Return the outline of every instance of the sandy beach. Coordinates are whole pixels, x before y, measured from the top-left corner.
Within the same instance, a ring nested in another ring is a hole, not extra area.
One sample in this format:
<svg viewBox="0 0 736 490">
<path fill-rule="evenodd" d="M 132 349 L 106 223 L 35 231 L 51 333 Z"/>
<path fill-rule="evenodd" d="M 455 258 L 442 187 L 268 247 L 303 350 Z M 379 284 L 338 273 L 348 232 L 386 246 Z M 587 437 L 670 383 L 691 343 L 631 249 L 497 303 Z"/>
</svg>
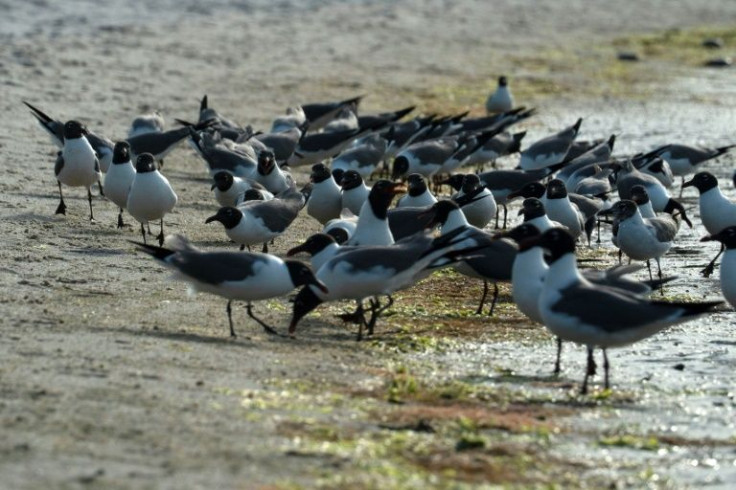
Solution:
<svg viewBox="0 0 736 490">
<path fill-rule="evenodd" d="M 583 139 L 618 136 L 617 154 L 644 151 L 669 141 L 714 146 L 736 143 L 736 80 L 733 69 L 705 69 L 701 64 L 712 56 L 736 56 L 736 38 L 718 53 L 697 51 L 702 37 L 736 30 L 736 2 L 683 0 L 630 2 L 526 0 L 482 1 L 243 1 L 39 2 L 1 2 L 5 16 L 0 21 L 0 73 L 3 79 L 0 200 L 0 425 L 0 487 L 11 489 L 62 488 L 468 488 L 476 486 L 595 488 L 731 488 L 736 480 L 736 404 L 733 381 L 736 315 L 728 308 L 613 354 L 614 394 L 582 398 L 575 395 L 583 370 L 584 350 L 569 347 L 562 378 L 551 378 L 552 337 L 516 312 L 506 286 L 494 319 L 471 316 L 479 284 L 448 272 L 406 294 L 371 342 L 356 343 L 353 331 L 334 317 L 345 305 L 325 308 L 305 319 L 295 340 L 266 337 L 238 304 L 234 316 L 239 338 L 229 339 L 224 299 L 204 294 L 190 296 L 184 283 L 168 281 L 169 272 L 134 250 L 138 224 L 117 230 L 115 205 L 95 195 L 95 223 L 88 222 L 86 197 L 80 188 L 65 190 L 67 216 L 53 215 L 59 198 L 53 171 L 56 150 L 21 102 L 28 101 L 60 120 L 76 118 L 113 140 L 123 138 L 134 116 L 158 109 L 173 128 L 174 118 L 196 119 L 201 96 L 229 118 L 263 131 L 288 105 L 366 95 L 360 111 L 372 113 L 416 105 L 418 113 L 481 114 L 485 97 L 501 73 L 509 76 L 519 103 L 538 108 L 539 115 L 525 123 L 530 142 L 584 117 Z M 203 161 L 184 143 L 168 157 L 164 170 L 180 200 L 166 220 L 167 231 L 186 235 L 205 249 L 235 249 L 218 226 L 203 223 L 217 209 Z M 669 300 L 718 299 L 717 274 L 705 280 L 697 272 L 716 249 L 696 242 L 706 233 L 697 219 L 666 260 L 680 280 L 668 293 Z M 304 213 L 272 249 L 280 255 L 320 227 Z M 257 303 L 256 311 L 284 331 L 292 308 L 286 298 Z M 711 167 L 732 200 L 736 194 L 729 181 L 736 159 L 731 153 Z M 603 244 L 585 253 L 612 265 L 616 253 L 607 234 Z M 623 66 L 615 54 L 624 48 L 642 51 L 642 62 Z M 686 207 L 698 217 L 696 193 L 685 192 Z M 694 42 L 690 58 L 677 57 L 679 43 Z M 309 170 L 297 169 L 296 180 L 306 183 Z"/>
</svg>

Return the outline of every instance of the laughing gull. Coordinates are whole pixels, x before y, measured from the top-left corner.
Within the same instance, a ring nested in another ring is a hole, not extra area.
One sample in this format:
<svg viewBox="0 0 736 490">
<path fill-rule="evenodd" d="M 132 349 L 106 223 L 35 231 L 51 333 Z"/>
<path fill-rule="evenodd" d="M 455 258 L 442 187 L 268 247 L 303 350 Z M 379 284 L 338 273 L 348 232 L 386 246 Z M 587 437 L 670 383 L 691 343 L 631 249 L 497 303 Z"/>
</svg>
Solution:
<svg viewBox="0 0 736 490">
<path fill-rule="evenodd" d="M 398 121 L 410 113 L 415 109 L 415 106 L 411 106 L 396 111 L 370 115 L 358 116 L 358 125 L 362 128 L 370 128 L 374 131 L 381 131 L 390 125 Z"/>
<path fill-rule="evenodd" d="M 379 180 L 373 186 L 366 201 L 360 210 L 357 227 L 352 237 L 348 240 L 347 245 L 357 246 L 370 245 L 389 245 L 395 242 L 387 220 L 387 212 L 391 202 L 396 195 L 406 190 L 403 185 L 386 180 Z"/>
<path fill-rule="evenodd" d="M 271 200 L 252 200 L 246 201 L 238 207 L 223 207 L 214 215 L 207 218 L 205 223 L 217 221 L 224 226 L 226 234 L 231 240 L 240 245 L 241 250 L 256 244 L 263 243 L 263 253 L 268 252 L 268 242 L 283 234 L 296 218 L 304 205 L 304 196 L 295 189 L 291 189 L 281 195 Z"/>
<path fill-rule="evenodd" d="M 692 224 L 687 215 L 685 209 L 682 204 L 672 198 L 666 188 L 655 177 L 641 172 L 635 168 L 631 160 L 626 160 L 622 165 L 616 176 L 616 185 L 620 199 L 631 199 L 631 188 L 636 185 L 640 185 L 644 186 L 648 194 L 655 212 L 666 212 L 671 213 L 675 210 L 680 213 L 683 220 L 692 228 Z"/>
<path fill-rule="evenodd" d="M 344 171 L 353 170 L 358 172 L 363 179 L 369 179 L 383 159 L 386 151 L 387 141 L 379 135 L 372 135 L 360 141 L 357 145 L 342 152 L 332 161 L 331 166 L 333 170 L 339 169 Z"/>
<path fill-rule="evenodd" d="M 42 129 L 47 132 L 52 142 L 60 149 L 64 147 L 64 123 L 58 120 L 53 119 L 43 112 L 26 101 L 22 101 L 31 111 L 31 113 L 37 121 Z M 112 160 L 114 143 L 107 138 L 91 131 L 85 127 L 86 132 L 85 137 L 96 153 L 100 164 L 100 169 L 102 173 L 106 172 Z"/>
<path fill-rule="evenodd" d="M 439 172 L 445 163 L 449 159 L 468 144 L 468 136 L 452 135 L 423 141 L 412 144 L 398 154 L 394 160 L 392 175 L 394 179 L 408 174 L 417 173 L 428 178 Z"/>
<path fill-rule="evenodd" d="M 188 282 L 194 290 L 210 293 L 227 299 L 227 312 L 231 338 L 236 336 L 232 319 L 232 302 L 236 300 L 247 301 L 247 314 L 270 334 L 278 334 L 275 330 L 253 314 L 252 307 L 253 301 L 279 297 L 302 285 L 311 285 L 326 294 L 326 287 L 317 280 L 309 267 L 298 261 L 289 260 L 284 261 L 274 255 L 243 252 L 203 252 L 195 248 L 184 237 L 174 236 L 167 239 L 171 249 L 136 243 L 142 251 L 152 256 L 175 271 L 174 278 Z"/>
<path fill-rule="evenodd" d="M 722 293 L 732 307 L 736 307 L 736 226 L 730 226 L 715 234 L 712 234 L 701 239 L 701 241 L 719 241 L 726 250 L 723 257 L 720 270 L 720 281 Z"/>
<path fill-rule="evenodd" d="M 508 80 L 504 75 L 498 78 L 498 85 L 495 91 L 488 96 L 485 104 L 486 112 L 491 114 L 509 111 L 514 107 L 514 100 L 512 95 L 508 86 Z"/>
<path fill-rule="evenodd" d="M 512 269 L 512 297 L 519 310 L 533 321 L 543 324 L 539 300 L 549 267 L 545 258 L 543 249 L 533 239 L 539 236 L 542 232 L 528 221 L 501 235 L 517 242 L 519 249 L 515 257 Z M 603 271 L 593 270 L 581 270 L 583 277 L 594 284 L 620 289 L 629 293 L 642 295 L 650 293 L 660 282 L 642 282 L 631 279 L 625 276 L 637 271 L 642 267 L 629 265 L 619 265 Z M 561 357 L 562 341 L 558 336 L 557 341 L 557 353 L 553 374 L 559 374 L 561 370 Z M 664 281 L 669 281 L 675 278 L 668 278 Z M 536 200 L 536 198 L 528 198 L 528 200 Z"/>
<path fill-rule="evenodd" d="M 199 131 L 208 127 L 212 124 L 212 120 L 207 120 L 192 127 L 187 126 L 160 132 L 149 132 L 130 137 L 125 140 L 130 144 L 131 156 L 136 157 L 144 153 L 150 153 L 162 165 L 165 156 L 169 154 L 176 146 L 190 136 L 192 130 Z"/>
<path fill-rule="evenodd" d="M 235 176 L 225 171 L 220 171 L 214 174 L 211 188 L 214 192 L 216 201 L 223 207 L 228 206 L 235 206 L 244 201 L 243 197 L 246 191 L 253 189 L 260 191 L 264 196 L 265 200 L 272 199 L 274 195 L 268 191 L 259 183 L 251 179 L 245 179 Z"/>
<path fill-rule="evenodd" d="M 287 161 L 289 157 L 293 154 L 302 136 L 306 131 L 306 124 L 302 126 L 291 128 L 277 132 L 255 134 L 252 139 L 261 143 L 266 147 L 272 150 L 277 161 L 282 162 Z"/>
<path fill-rule="evenodd" d="M 310 176 L 310 181 L 313 185 L 306 207 L 309 215 L 317 220 L 323 225 L 333 219 L 338 218 L 343 207 L 342 202 L 342 194 L 340 186 L 336 183 L 329 169 L 323 163 L 319 163 L 312 166 L 312 170 Z"/>
<path fill-rule="evenodd" d="M 714 148 L 699 147 L 680 144 L 669 144 L 655 149 L 656 154 L 668 162 L 673 174 L 682 177 L 683 185 L 685 176 L 695 172 L 699 169 L 702 164 L 718 157 L 726 153 L 736 145 L 730 145 Z"/>
<path fill-rule="evenodd" d="M 325 133 L 309 134 L 305 135 L 300 139 L 296 148 L 287 161 L 288 165 L 292 167 L 311 165 L 330 158 L 334 157 L 347 148 L 358 138 L 364 134 L 367 130 L 357 129 L 352 129 Z"/>
<path fill-rule="evenodd" d="M 670 248 L 677 233 L 677 224 L 670 218 L 643 218 L 635 202 L 625 199 L 614 204 L 609 210 L 601 211 L 601 215 L 613 214 L 618 221 L 618 228 L 616 236 L 616 243 L 623 253 L 635 260 L 646 260 L 648 267 L 650 259 L 655 259 L 658 266 L 658 275 L 661 280 L 662 276 L 660 259 Z M 649 270 L 651 279 L 651 267 Z"/>
<path fill-rule="evenodd" d="M 323 128 L 327 124 L 344 108 L 351 108 L 356 110 L 360 102 L 364 96 L 363 95 L 337 102 L 312 103 L 300 105 L 309 124 L 310 131 L 316 131 Z"/>
<path fill-rule="evenodd" d="M 241 129 L 240 125 L 233 121 L 224 117 L 217 111 L 213 108 L 209 107 L 208 100 L 208 96 L 205 94 L 201 100 L 200 104 L 199 117 L 198 121 L 201 123 L 212 120 L 216 127 L 227 128 L 239 130 Z"/>
<path fill-rule="evenodd" d="M 227 147 L 222 141 L 221 137 L 217 133 L 213 134 L 206 132 L 198 132 L 190 128 L 191 143 L 197 153 L 204 159 L 208 166 L 210 173 L 213 177 L 217 173 L 223 171 L 241 178 L 253 178 L 255 174 L 257 166 L 257 157 L 255 151 L 245 151 L 242 146 L 235 148 L 231 146 Z"/>
<path fill-rule="evenodd" d="M 584 168 L 597 164 L 603 164 L 607 162 L 611 159 L 612 152 L 616 139 L 616 135 L 611 135 L 607 141 L 604 141 L 590 148 L 586 151 L 572 158 L 569 151 L 566 157 L 567 163 L 558 173 L 556 177 L 564 181 L 568 188 L 574 188 L 574 182 L 570 181 L 573 175 Z"/>
<path fill-rule="evenodd" d="M 322 265 L 334 256 L 341 248 L 333 236 L 326 233 L 317 233 L 312 235 L 301 244 L 292 248 L 287 251 L 286 256 L 290 257 L 300 253 L 307 253 L 311 257 L 310 262 L 313 270 L 318 271 Z"/>
<path fill-rule="evenodd" d="M 346 170 L 343 175 L 340 183 L 342 190 L 341 206 L 357 216 L 360 212 L 363 205 L 366 201 L 370 192 L 370 188 L 365 184 L 363 179 L 357 171 L 353 170 Z"/>
<path fill-rule="evenodd" d="M 306 116 L 301 106 L 297 106 L 293 107 L 288 107 L 285 112 L 286 115 L 278 116 L 273 120 L 271 128 L 272 133 L 289 130 L 288 129 L 302 127 L 307 121 Z"/>
<path fill-rule="evenodd" d="M 127 205 L 128 195 L 136 175 L 136 171 L 131 161 L 128 143 L 123 141 L 115 144 L 112 163 L 105 176 L 104 183 L 107 198 L 119 207 L 119 211 L 117 224 L 117 228 L 122 228 L 124 225 L 122 214 Z"/>
<path fill-rule="evenodd" d="M 270 192 L 276 195 L 286 191 L 294 184 L 293 179 L 290 174 L 282 170 L 276 161 L 274 153 L 270 150 L 266 149 L 261 151 L 258 155 L 256 171 L 252 178 L 264 186 Z"/>
<path fill-rule="evenodd" d="M 541 170 L 534 171 L 512 170 L 494 170 L 479 174 L 478 176 L 482 184 L 492 192 L 496 203 L 504 208 L 504 229 L 506 226 L 507 210 L 506 205 L 508 201 L 510 194 L 521 189 L 526 185 L 533 182 L 538 182 L 547 177 L 564 166 L 564 163 L 560 163 Z M 496 218 L 496 228 L 498 228 L 498 212 Z"/>
<path fill-rule="evenodd" d="M 331 121 L 324 126 L 323 132 L 328 133 L 355 130 L 359 128 L 358 117 L 351 107 L 345 107 L 340 110 Z"/>
<path fill-rule="evenodd" d="M 358 302 L 357 316 L 360 326 L 358 334 L 358 341 L 362 338 L 363 325 L 367 327 L 369 335 L 373 333 L 373 327 L 378 316 L 386 307 L 379 310 L 373 309 L 370 321 L 365 320 L 363 306 L 363 300 L 384 295 L 389 296 L 396 291 L 411 286 L 418 280 L 426 276 L 427 271 L 450 265 L 461 258 L 463 253 L 479 249 L 475 243 L 455 233 L 433 239 L 429 233 L 422 233 L 391 245 L 379 246 L 360 246 L 337 253 L 317 270 L 315 275 L 328 289 L 329 293 L 323 293 L 308 286 L 302 289 L 295 298 L 292 318 L 288 332 L 293 335 L 299 320 L 323 302 L 350 299 Z M 393 301 L 389 298 L 389 306 Z"/>
<path fill-rule="evenodd" d="M 539 239 L 539 244 L 549 252 L 551 262 L 539 300 L 539 309 L 545 325 L 555 335 L 563 340 L 585 345 L 588 351 L 588 360 L 586 372 L 580 393 L 587 394 L 588 378 L 596 373 L 593 352 L 594 348 L 599 347 L 603 350 L 605 375 L 605 390 L 610 388 L 607 348 L 625 346 L 651 336 L 669 326 L 689 320 L 708 312 L 721 303 L 720 301 L 697 303 L 665 302 L 654 301 L 616 289 L 592 284 L 581 275 L 577 268 L 574 238 L 564 230 L 552 229 L 544 233 Z"/>
<path fill-rule="evenodd" d="M 540 199 L 533 197 L 529 197 L 524 200 L 518 214 L 523 215 L 524 219 L 523 224 L 533 226 L 540 232 L 544 232 L 551 228 L 560 227 L 564 227 L 559 223 L 548 218 L 544 204 Z"/>
<path fill-rule="evenodd" d="M 128 132 L 128 138 L 150 132 L 163 132 L 165 124 L 163 116 L 157 111 L 154 112 L 138 116 L 132 121 L 131 126 Z"/>
<path fill-rule="evenodd" d="M 396 206 L 397 208 L 406 207 L 421 207 L 430 206 L 437 202 L 436 197 L 430 192 L 423 176 L 417 173 L 411 173 L 407 179 L 407 194 L 399 198 Z"/>
<path fill-rule="evenodd" d="M 482 229 L 493 219 L 497 212 L 497 206 L 493 195 L 485 186 L 481 185 L 479 177 L 475 174 L 465 174 L 462 178 L 462 183 L 459 190 L 450 198 L 459 205 L 468 222 L 473 226 Z"/>
<path fill-rule="evenodd" d="M 699 192 L 699 202 L 700 216 L 703 224 L 709 234 L 713 235 L 717 234 L 727 227 L 736 226 L 736 204 L 723 195 L 718 185 L 718 181 L 715 176 L 708 172 L 699 172 L 689 181 L 684 183 L 682 187 L 696 187 Z M 714 259 L 710 262 L 702 272 L 706 278 L 713 272 L 716 261 L 723 251 L 725 246 L 722 244 L 721 249 Z"/>
<path fill-rule="evenodd" d="M 564 182 L 558 179 L 553 179 L 548 183 L 546 191 L 545 208 L 547 214 L 551 220 L 556 221 L 563 225 L 576 239 L 582 234 L 585 224 L 586 218 L 581 212 L 576 205 L 570 201 Z"/>
<path fill-rule="evenodd" d="M 62 184 L 72 187 L 86 187 L 87 191 L 90 213 L 89 220 L 93 221 L 91 186 L 99 182 L 101 177 L 99 161 L 94 150 L 85 136 L 87 129 L 77 121 L 72 120 L 65 123 L 63 129 L 64 142 L 63 147 L 58 153 L 54 169 L 59 189 L 60 201 L 55 214 L 66 214 L 66 206 L 63 199 Z"/>
<path fill-rule="evenodd" d="M 575 124 L 562 130 L 557 133 L 544 138 L 534 143 L 525 150 L 521 152 L 521 157 L 519 167 L 524 170 L 539 170 L 564 161 L 568 152 L 580 129 L 583 119 L 579 118 Z"/>
<path fill-rule="evenodd" d="M 141 232 L 145 244 L 146 240 L 144 225 L 152 221 L 160 220 L 160 232 L 157 237 L 160 246 L 164 243 L 163 223 L 163 217 L 173 209 L 177 202 L 177 196 L 166 178 L 156 169 L 154 156 L 148 152 L 137 156 L 136 165 L 136 174 L 128 194 L 126 209 L 141 225 Z"/>
<path fill-rule="evenodd" d="M 466 276 L 483 280 L 484 285 L 481 300 L 475 313 L 478 315 L 482 314 L 489 287 L 489 282 L 493 283 L 494 289 L 492 302 L 488 312 L 489 317 L 493 314 L 499 293 L 498 286 L 499 281 L 509 281 L 511 277 L 511 269 L 517 249 L 516 245 L 509 240 L 493 236 L 469 224 L 464 215 L 456 203 L 450 200 L 443 200 L 433 205 L 431 212 L 435 223 L 440 225 L 441 236 L 460 232 L 462 236 L 472 240 L 478 245 L 484 247 L 472 256 L 458 263 L 454 267 L 457 271 Z"/>
</svg>

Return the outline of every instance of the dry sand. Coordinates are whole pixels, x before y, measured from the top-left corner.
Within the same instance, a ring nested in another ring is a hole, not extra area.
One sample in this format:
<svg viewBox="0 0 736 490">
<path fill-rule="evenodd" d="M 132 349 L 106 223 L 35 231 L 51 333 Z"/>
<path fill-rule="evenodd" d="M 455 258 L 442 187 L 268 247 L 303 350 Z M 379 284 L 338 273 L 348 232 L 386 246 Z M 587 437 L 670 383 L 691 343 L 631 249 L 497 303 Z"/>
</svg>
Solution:
<svg viewBox="0 0 736 490">
<path fill-rule="evenodd" d="M 0 64 L 3 86 L 0 150 L 4 172 L 1 187 L 0 348 L 0 488 L 239 488 L 311 486 L 339 474 L 373 453 L 356 451 L 339 459 L 331 451 L 302 453 L 299 438 L 283 427 L 295 414 L 337 427 L 354 424 L 355 412 L 338 394 L 384 387 L 390 365 L 412 362 L 401 353 L 386 353 L 352 342 L 352 334 L 326 315 L 303 322 L 297 342 L 266 337 L 236 308 L 237 341 L 228 339 L 223 300 L 205 295 L 189 298 L 184 284 L 167 282 L 168 272 L 136 253 L 126 240 L 138 238 L 136 225 L 120 231 L 115 228 L 116 208 L 101 198 L 94 201 L 97 222 L 88 223 L 85 197 L 79 189 L 66 190 L 68 216 L 54 216 L 58 196 L 52 171 L 55 151 L 21 103 L 25 99 L 60 119 L 80 118 L 96 131 L 120 139 L 135 114 L 155 108 L 168 118 L 195 118 L 199 98 L 207 92 L 212 105 L 239 122 L 266 129 L 271 119 L 292 104 L 366 94 L 364 112 L 394 109 L 413 103 L 461 108 L 442 87 L 489 86 L 500 72 L 533 78 L 534 67 L 514 65 L 519 56 L 552 49 L 572 53 L 619 35 L 677 27 L 736 23 L 736 3 L 728 1 L 510 1 L 326 1 L 108 2 L 2 2 Z M 709 85 L 731 95 L 729 113 L 719 110 L 721 101 L 699 96 L 699 75 L 682 77 L 652 94 L 652 100 L 629 102 L 624 98 L 577 100 L 573 92 L 558 99 L 538 96 L 532 101 L 544 110 L 530 126 L 531 140 L 581 115 L 590 117 L 586 137 L 625 134 L 624 151 L 642 150 L 667 138 L 721 145 L 733 139 L 733 74 L 709 73 Z M 169 157 L 164 171 L 179 195 L 180 203 L 166 221 L 168 231 L 184 233 L 205 247 L 228 247 L 221 228 L 202 224 L 214 208 L 202 162 L 184 145 Z M 280 254 L 318 227 L 305 216 L 274 248 Z M 284 329 L 290 309 L 285 299 L 255 306 L 272 322 Z M 733 397 L 715 426 L 729 433 L 703 435 L 733 438 Z M 657 120 L 670 98 L 684 111 Z M 433 482 L 396 480 L 399 486 L 425 486 Z M 725 362 L 735 365 L 732 343 Z M 633 114 L 641 125 L 632 127 L 626 116 Z M 385 402 L 376 401 L 375 410 L 389 410 Z M 733 314 L 721 314 L 723 322 L 733 323 Z M 667 484 L 683 485 L 676 473 Z M 569 457 L 584 462 L 584 450 Z M 570 369 L 571 382 L 582 371 Z M 733 478 L 733 469 L 717 478 Z M 631 382 L 624 373 L 616 381 Z"/>
</svg>

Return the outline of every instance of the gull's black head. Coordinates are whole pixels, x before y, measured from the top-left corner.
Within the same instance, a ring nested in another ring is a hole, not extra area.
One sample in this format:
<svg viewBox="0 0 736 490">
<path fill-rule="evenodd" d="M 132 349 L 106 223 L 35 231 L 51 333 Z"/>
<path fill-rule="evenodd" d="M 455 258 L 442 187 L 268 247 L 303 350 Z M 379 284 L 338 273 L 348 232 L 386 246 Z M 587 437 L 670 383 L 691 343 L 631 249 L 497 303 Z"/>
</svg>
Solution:
<svg viewBox="0 0 736 490">
<path fill-rule="evenodd" d="M 519 215 L 523 215 L 525 221 L 544 216 L 546 213 L 543 203 L 539 199 L 532 197 L 533 198 L 528 198 L 523 201 L 522 207 L 519 211 Z"/>
<path fill-rule="evenodd" d="M 310 177 L 310 181 L 315 184 L 320 183 L 332 178 L 332 175 L 329 169 L 324 163 L 318 163 L 312 166 Z"/>
<path fill-rule="evenodd" d="M 702 238 L 701 241 L 718 241 L 722 243 L 728 249 L 732 249 L 736 248 L 736 226 L 732 226 L 726 228 L 715 234 L 707 236 Z"/>
<path fill-rule="evenodd" d="M 305 252 L 312 256 L 316 255 L 330 245 L 337 242 L 331 235 L 324 233 L 317 233 L 312 235 L 303 243 L 287 251 L 286 256 L 292 256 L 302 252 Z"/>
<path fill-rule="evenodd" d="M 647 192 L 643 185 L 636 185 L 631 188 L 631 200 L 635 202 L 638 206 L 644 205 L 649 202 L 649 197 Z"/>
<path fill-rule="evenodd" d="M 500 76 L 498 80 L 498 85 L 502 87 L 506 87 L 508 85 L 508 81 L 506 76 Z"/>
<path fill-rule="evenodd" d="M 457 203 L 451 200 L 443 199 L 432 205 L 428 213 L 433 213 L 433 217 L 429 224 L 430 227 L 438 224 L 442 225 L 446 222 L 449 216 L 452 211 L 459 211 L 460 209 Z"/>
<path fill-rule="evenodd" d="M 222 192 L 224 192 L 231 188 L 234 182 L 233 176 L 228 172 L 223 171 L 219 171 L 213 176 L 214 184 L 212 185 L 212 189 L 216 188 Z"/>
<path fill-rule="evenodd" d="M 519 251 L 523 251 L 537 245 L 532 241 L 541 235 L 539 230 L 536 226 L 526 223 L 520 225 L 498 235 L 497 236 L 513 239 L 519 246 Z"/>
<path fill-rule="evenodd" d="M 708 172 L 697 172 L 691 180 L 683 184 L 683 188 L 692 186 L 696 187 L 701 194 L 713 188 L 718 187 L 718 182 L 715 176 Z"/>
<path fill-rule="evenodd" d="M 122 164 L 126 163 L 130 161 L 130 148 L 129 144 L 125 141 L 121 141 L 114 144 L 112 164 Z"/>
<path fill-rule="evenodd" d="M 332 169 L 331 173 L 334 180 L 337 184 L 340 184 L 344 175 L 345 171 L 344 170 L 339 168 L 334 168 L 336 169 Z"/>
<path fill-rule="evenodd" d="M 257 170 L 259 174 L 264 176 L 268 175 L 272 172 L 276 165 L 274 152 L 269 149 L 264 149 L 259 153 L 258 157 Z"/>
<path fill-rule="evenodd" d="M 335 226 L 327 230 L 326 234 L 330 236 L 334 239 L 336 243 L 341 245 L 345 243 L 350 237 L 350 236 L 347 230 L 339 226 Z"/>
<path fill-rule="evenodd" d="M 347 191 L 359 187 L 363 184 L 363 180 L 361 176 L 357 171 L 353 170 L 348 170 L 343 173 L 342 178 L 340 183 L 343 191 Z"/>
<path fill-rule="evenodd" d="M 393 182 L 386 180 L 378 180 L 373 186 L 368 196 L 368 200 L 372 210 L 376 217 L 380 219 L 386 219 L 387 211 L 389 206 L 395 195 L 406 192 L 406 187 L 402 184 Z"/>
<path fill-rule="evenodd" d="M 442 182 L 442 184 L 448 185 L 452 187 L 455 191 L 459 191 L 462 187 L 464 181 L 465 175 L 463 174 L 453 174 Z"/>
<path fill-rule="evenodd" d="M 315 277 L 314 273 L 308 265 L 296 260 L 285 260 L 284 262 L 288 270 L 291 280 L 295 287 L 310 285 L 315 287 L 324 293 L 328 293 L 327 287 Z"/>
<path fill-rule="evenodd" d="M 638 211 L 637 205 L 634 201 L 630 200 L 620 200 L 613 205 L 610 209 L 610 213 L 620 220 L 624 220 L 629 218 L 635 215 Z"/>
<path fill-rule="evenodd" d="M 310 286 L 306 286 L 296 296 L 293 303 L 293 312 L 291 321 L 289 327 L 289 334 L 293 335 L 299 321 L 307 314 L 316 308 L 316 307 L 324 301 L 319 299 Z"/>
<path fill-rule="evenodd" d="M 83 124 L 78 121 L 74 120 L 70 120 L 64 124 L 63 133 L 65 139 L 77 139 L 89 133 Z"/>
<path fill-rule="evenodd" d="M 155 159 L 153 155 L 149 153 L 143 153 L 137 156 L 136 165 L 136 169 L 137 173 L 143 173 L 156 171 Z"/>
<path fill-rule="evenodd" d="M 554 179 L 548 183 L 547 188 L 547 199 L 559 199 L 567 197 L 568 194 L 565 185 L 563 181 L 559 179 Z"/>
<path fill-rule="evenodd" d="M 243 202 L 250 201 L 261 201 L 265 200 L 263 195 L 260 190 L 253 188 L 246 190 L 243 194 Z"/>
<path fill-rule="evenodd" d="M 575 239 L 568 231 L 561 228 L 551 228 L 542 234 L 536 241 L 536 244 L 549 251 L 550 260 L 552 263 L 568 253 L 574 253 L 575 249 Z"/>
<path fill-rule="evenodd" d="M 404 156 L 399 156 L 394 159 L 393 167 L 392 178 L 397 179 L 407 173 L 409 169 L 409 163 L 408 159 Z"/>
<path fill-rule="evenodd" d="M 231 229 L 239 224 L 243 216 L 242 212 L 238 209 L 233 207 L 223 207 L 218 210 L 217 214 L 214 215 L 207 218 L 205 224 L 215 221 L 221 222 L 226 229 Z"/>
<path fill-rule="evenodd" d="M 421 195 L 427 191 L 427 186 L 425 181 L 421 174 L 416 173 L 412 173 L 407 177 L 408 194 L 413 197 L 416 197 Z"/>
<path fill-rule="evenodd" d="M 480 181 L 479 177 L 475 174 L 465 174 L 462 185 L 462 190 L 465 194 L 469 194 L 476 190 L 480 185 Z"/>
<path fill-rule="evenodd" d="M 530 197 L 540 198 L 544 196 L 546 191 L 546 186 L 539 182 L 532 182 L 525 185 L 521 188 L 509 194 L 507 198 L 510 200 L 517 197 L 531 198 Z"/>
</svg>

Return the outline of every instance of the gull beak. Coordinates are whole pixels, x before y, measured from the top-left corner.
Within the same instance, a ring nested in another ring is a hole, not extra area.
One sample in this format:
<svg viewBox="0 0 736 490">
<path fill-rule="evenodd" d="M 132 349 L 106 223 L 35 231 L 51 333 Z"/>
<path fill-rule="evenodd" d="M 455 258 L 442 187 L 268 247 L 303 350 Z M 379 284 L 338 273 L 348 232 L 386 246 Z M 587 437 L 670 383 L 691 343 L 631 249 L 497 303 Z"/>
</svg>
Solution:
<svg viewBox="0 0 736 490">
<path fill-rule="evenodd" d="M 220 221 L 220 217 L 219 214 L 217 214 L 209 217 L 205 220 L 205 224 L 207 224 L 214 221 Z"/>
<path fill-rule="evenodd" d="M 300 245 L 292 248 L 286 252 L 286 256 L 290 257 L 297 254 L 305 251 L 305 248 L 306 244 L 302 244 Z"/>
</svg>

